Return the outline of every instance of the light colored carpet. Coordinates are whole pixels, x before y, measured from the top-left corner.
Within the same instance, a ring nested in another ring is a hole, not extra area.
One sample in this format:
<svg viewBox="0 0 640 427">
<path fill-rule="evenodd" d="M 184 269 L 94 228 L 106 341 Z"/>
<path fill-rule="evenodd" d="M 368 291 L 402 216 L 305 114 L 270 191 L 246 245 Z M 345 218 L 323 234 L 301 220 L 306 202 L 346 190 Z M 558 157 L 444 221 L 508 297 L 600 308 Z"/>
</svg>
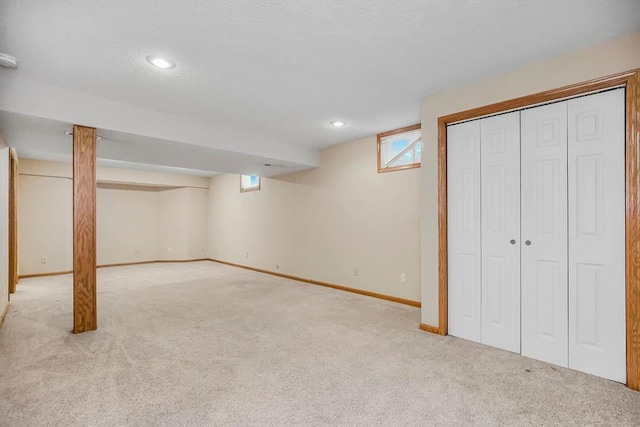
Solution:
<svg viewBox="0 0 640 427">
<path fill-rule="evenodd" d="M 69 332 L 72 324 L 71 275 L 21 280 L 0 335 L 0 425 L 4 426 L 257 425 L 640 425 L 640 394 L 612 382 L 451 337 L 440 337 L 418 330 L 420 309 L 208 262 L 174 264 L 158 264 L 99 269 L 99 330 L 74 336 Z"/>
</svg>

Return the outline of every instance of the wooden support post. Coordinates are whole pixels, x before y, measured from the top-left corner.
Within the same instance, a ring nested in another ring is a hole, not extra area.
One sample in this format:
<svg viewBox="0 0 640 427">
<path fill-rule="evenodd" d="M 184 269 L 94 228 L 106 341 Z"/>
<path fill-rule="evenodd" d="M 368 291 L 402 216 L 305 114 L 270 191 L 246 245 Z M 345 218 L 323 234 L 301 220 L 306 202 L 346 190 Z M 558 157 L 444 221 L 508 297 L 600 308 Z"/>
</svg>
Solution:
<svg viewBox="0 0 640 427">
<path fill-rule="evenodd" d="M 92 128 L 74 125 L 73 132 L 73 268 L 73 299 L 74 321 L 73 334 L 97 329 L 96 292 L 96 130 Z"/>
<path fill-rule="evenodd" d="M 10 148 L 9 173 L 9 212 L 8 216 L 9 224 L 9 278 L 8 276 L 9 293 L 15 293 L 18 280 L 18 160 L 15 148 Z"/>
</svg>

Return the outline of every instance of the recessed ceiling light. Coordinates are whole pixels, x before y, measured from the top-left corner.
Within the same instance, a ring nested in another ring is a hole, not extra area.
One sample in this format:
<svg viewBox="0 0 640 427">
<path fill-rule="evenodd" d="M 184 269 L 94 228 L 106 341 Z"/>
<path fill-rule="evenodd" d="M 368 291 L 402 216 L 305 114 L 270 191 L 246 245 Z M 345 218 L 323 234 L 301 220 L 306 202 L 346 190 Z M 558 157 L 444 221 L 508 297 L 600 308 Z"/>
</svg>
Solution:
<svg viewBox="0 0 640 427">
<path fill-rule="evenodd" d="M 176 64 L 172 61 L 168 59 L 157 56 L 149 56 L 146 58 L 147 62 L 148 62 L 156 67 L 163 69 L 170 69 L 175 68 Z"/>
<path fill-rule="evenodd" d="M 330 125 L 334 127 L 342 127 L 346 125 L 347 124 L 343 121 L 337 120 L 338 121 L 334 121 L 330 122 Z"/>
<path fill-rule="evenodd" d="M 0 67 L 3 67 L 13 69 L 17 68 L 18 64 L 16 59 L 8 54 L 0 53 Z"/>
</svg>

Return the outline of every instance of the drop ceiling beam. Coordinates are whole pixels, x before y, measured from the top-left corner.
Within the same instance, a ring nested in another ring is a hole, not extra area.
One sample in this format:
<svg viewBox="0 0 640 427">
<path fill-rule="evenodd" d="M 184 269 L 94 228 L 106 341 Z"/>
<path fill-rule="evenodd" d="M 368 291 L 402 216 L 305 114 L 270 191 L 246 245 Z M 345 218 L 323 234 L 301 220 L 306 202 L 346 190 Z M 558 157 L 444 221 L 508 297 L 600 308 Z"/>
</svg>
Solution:
<svg viewBox="0 0 640 427">
<path fill-rule="evenodd" d="M 0 112 L 65 123 L 81 123 L 101 129 L 107 139 L 126 138 L 127 144 L 105 145 L 100 157 L 118 159 L 124 156 L 133 162 L 146 163 L 157 154 L 157 150 L 149 151 L 145 148 L 145 154 L 137 159 L 133 159 L 130 151 L 142 147 L 152 138 L 152 143 L 181 147 L 184 153 L 195 148 L 213 150 L 210 157 L 227 156 L 262 160 L 254 162 L 254 166 L 270 163 L 288 165 L 297 170 L 320 166 L 320 153 L 318 149 L 302 145 L 295 141 L 286 141 L 279 137 L 240 128 L 231 128 L 177 115 L 149 109 L 42 84 L 24 76 L 13 75 L 0 79 Z M 194 165 L 176 164 L 172 166 L 200 169 Z M 33 150 L 37 144 L 32 139 L 29 145 Z M 220 172 L 235 173 L 241 172 L 221 169 Z M 39 150 L 47 152 L 46 146 L 40 146 Z M 50 100 L 65 100 L 65 102 L 54 102 Z M 226 166 L 223 162 L 215 166 Z M 194 164 L 197 160 L 189 157 Z"/>
</svg>

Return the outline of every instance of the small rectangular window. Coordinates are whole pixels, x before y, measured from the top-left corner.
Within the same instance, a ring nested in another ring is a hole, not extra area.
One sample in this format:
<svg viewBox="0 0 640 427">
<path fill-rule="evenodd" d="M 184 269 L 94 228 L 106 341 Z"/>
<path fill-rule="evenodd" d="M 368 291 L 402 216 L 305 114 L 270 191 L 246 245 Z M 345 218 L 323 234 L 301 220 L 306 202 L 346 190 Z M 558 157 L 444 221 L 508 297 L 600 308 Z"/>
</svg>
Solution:
<svg viewBox="0 0 640 427">
<path fill-rule="evenodd" d="M 378 165 L 378 172 L 384 172 L 421 167 L 422 142 L 421 135 L 421 124 L 415 125 L 383 133 L 377 135 Z"/>
<path fill-rule="evenodd" d="M 259 176 L 251 175 L 241 175 L 240 180 L 240 191 L 243 192 L 255 191 L 260 190 L 261 186 L 261 180 Z"/>
</svg>

